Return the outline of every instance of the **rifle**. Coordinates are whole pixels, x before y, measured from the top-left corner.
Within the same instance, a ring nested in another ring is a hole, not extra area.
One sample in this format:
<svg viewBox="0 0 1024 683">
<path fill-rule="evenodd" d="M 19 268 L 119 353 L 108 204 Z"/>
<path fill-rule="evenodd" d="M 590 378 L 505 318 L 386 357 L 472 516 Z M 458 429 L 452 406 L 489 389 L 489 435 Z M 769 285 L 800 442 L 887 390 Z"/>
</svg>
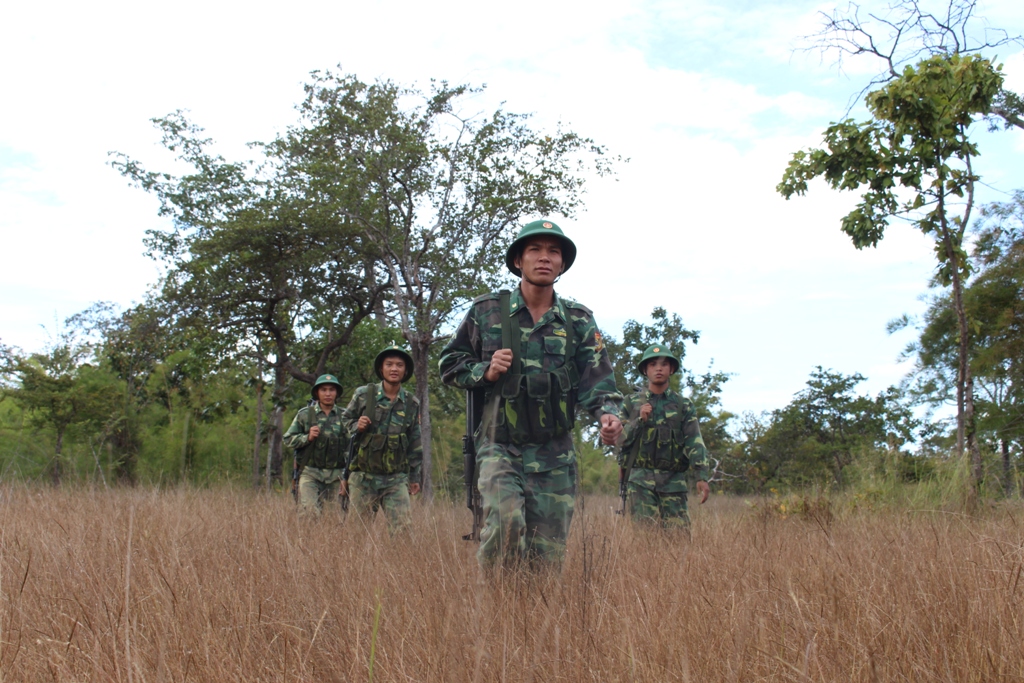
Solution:
<svg viewBox="0 0 1024 683">
<path fill-rule="evenodd" d="M 463 439 L 464 477 L 466 489 L 466 505 L 472 512 L 472 528 L 470 533 L 462 536 L 463 540 L 470 540 L 479 541 L 483 518 L 482 501 L 478 486 L 479 473 L 477 468 L 474 436 L 481 422 L 484 406 L 484 388 L 466 390 L 466 432 Z"/>
<path fill-rule="evenodd" d="M 627 497 L 627 480 L 625 467 L 619 466 L 619 496 L 621 500 L 621 509 L 615 511 L 615 514 L 622 515 L 624 516 L 626 511 Z"/>
<path fill-rule="evenodd" d="M 341 475 L 342 479 L 346 486 L 346 494 L 340 497 L 340 506 L 343 512 L 347 512 L 349 508 L 349 494 L 347 490 L 347 485 L 350 473 L 350 465 L 354 457 L 356 440 L 358 433 L 351 436 L 349 445 Z"/>
</svg>

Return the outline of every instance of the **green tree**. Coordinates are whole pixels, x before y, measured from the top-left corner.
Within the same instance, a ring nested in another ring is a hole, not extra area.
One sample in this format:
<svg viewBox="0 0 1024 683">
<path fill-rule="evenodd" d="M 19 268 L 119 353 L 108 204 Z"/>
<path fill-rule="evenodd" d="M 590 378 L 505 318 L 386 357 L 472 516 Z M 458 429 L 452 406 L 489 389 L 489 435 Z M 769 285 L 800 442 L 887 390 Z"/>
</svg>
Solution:
<svg viewBox="0 0 1024 683">
<path fill-rule="evenodd" d="M 93 431 L 103 430 L 116 415 L 118 390 L 104 373 L 92 363 L 92 347 L 79 341 L 70 333 L 60 333 L 44 352 L 25 354 L 7 347 L 2 348 L 2 370 L 9 382 L 3 389 L 4 395 L 9 396 L 29 415 L 29 424 L 35 429 L 51 428 L 55 431 L 54 454 L 47 467 L 52 483 L 59 486 L 64 475 L 64 453 L 65 437 L 71 427 L 80 426 Z"/>
<path fill-rule="evenodd" d="M 114 423 L 110 439 L 115 454 L 114 473 L 119 483 L 130 485 L 136 483 L 138 458 L 142 448 L 142 434 L 141 415 L 151 400 L 148 384 L 149 378 L 171 352 L 174 345 L 186 346 L 183 340 L 175 340 L 173 331 L 164 324 L 166 313 L 160 310 L 161 300 L 150 300 L 122 311 L 116 305 L 109 302 L 98 302 L 68 319 L 66 324 L 71 328 L 90 337 L 100 365 L 107 369 L 121 382 L 122 394 L 119 417 Z"/>
<path fill-rule="evenodd" d="M 861 191 L 861 201 L 842 221 L 842 230 L 848 234 L 857 248 L 877 245 L 892 218 L 906 219 L 935 241 L 939 263 L 938 282 L 950 286 L 958 323 L 957 426 L 957 452 L 970 455 L 975 486 L 981 480 L 981 460 L 975 433 L 973 382 L 970 370 L 971 333 L 963 303 L 964 281 L 971 271 L 962 241 L 974 207 L 975 185 L 978 179 L 972 167 L 979 150 L 968 134 L 977 117 L 989 115 L 1003 82 L 999 68 L 980 56 L 953 53 L 926 58 L 865 98 L 873 119 L 863 122 L 848 120 L 830 125 L 824 133 L 824 148 L 795 153 L 777 189 L 786 198 L 806 193 L 809 180 L 821 176 L 831 188 Z"/>
<path fill-rule="evenodd" d="M 1020 35 L 1011 35 L 1006 30 L 990 26 L 976 15 L 978 0 L 947 0 L 944 7 L 935 3 L 923 3 L 918 0 L 895 0 L 877 11 L 868 11 L 861 5 L 852 2 L 829 13 L 821 12 L 821 29 L 815 34 L 807 37 L 808 45 L 803 49 L 818 51 L 833 58 L 840 72 L 849 57 L 874 59 L 880 67 L 877 73 L 851 101 L 851 108 L 870 91 L 900 77 L 904 67 L 930 56 L 961 54 L 990 54 L 997 48 L 1010 45 L 1023 46 L 1024 40 Z M 993 129 L 1002 121 L 1005 128 L 1016 127 L 1024 128 L 1024 102 L 1017 93 L 1001 88 L 993 100 L 991 111 Z"/>
<path fill-rule="evenodd" d="M 116 154 L 112 166 L 136 185 L 158 196 L 161 214 L 173 220 L 170 229 L 150 232 L 147 244 L 151 256 L 169 266 L 160 290 L 169 315 L 165 323 L 177 329 L 190 329 L 193 339 L 215 357 L 249 357 L 269 368 L 273 375 L 269 478 L 281 475 L 283 418 L 290 381 L 294 378 L 311 385 L 338 349 L 349 343 L 358 324 L 373 312 L 388 284 L 377 278 L 358 233 L 336 207 L 323 206 L 322 198 L 310 195 L 276 145 L 255 145 L 264 155 L 261 163 L 229 162 L 211 151 L 212 142 L 180 112 L 153 121 L 162 132 L 162 145 L 192 171 L 179 176 L 146 170 L 141 164 L 122 154 Z M 321 340 L 318 346 L 310 343 L 311 337 Z"/>
<path fill-rule="evenodd" d="M 744 475 L 757 491 L 774 486 L 800 486 L 831 483 L 842 487 L 845 483 L 844 470 L 853 462 L 857 454 L 868 449 L 881 450 L 896 454 L 915 439 L 914 430 L 920 425 L 898 388 L 891 387 L 873 397 L 858 394 L 854 389 L 866 379 L 860 373 L 846 375 L 817 366 L 804 387 L 786 407 L 758 416 L 746 413 L 740 420 L 741 439 L 734 449 L 728 464 Z"/>
<path fill-rule="evenodd" d="M 1018 190 L 1010 201 L 990 204 L 982 209 L 982 220 L 977 224 L 973 252 L 976 271 L 964 292 L 964 306 L 972 327 L 974 350 L 971 360 L 971 370 L 977 385 L 976 407 L 979 436 L 1001 454 L 1004 487 L 1007 494 L 1013 489 L 1012 460 L 1024 443 L 1024 304 L 1024 192 Z M 951 296 L 945 294 L 934 297 L 922 321 L 918 341 L 907 348 L 907 354 L 916 356 L 914 386 L 921 397 L 934 405 L 949 399 L 954 384 L 957 367 L 957 319 Z M 893 326 L 908 325 L 911 321 L 904 317 Z"/>
<path fill-rule="evenodd" d="M 441 340 L 454 315 L 469 300 L 506 279 L 503 256 L 516 228 L 529 216 L 570 216 L 581 207 L 585 172 L 608 173 L 609 165 L 604 149 L 591 140 L 560 128 L 543 134 L 529 127 L 528 116 L 497 110 L 488 116 L 465 113 L 481 89 L 433 81 L 428 93 L 383 79 L 367 84 L 354 76 L 315 71 L 300 109 L 302 121 L 274 144 L 274 154 L 289 160 L 307 193 L 323 207 L 329 207 L 336 222 L 354 225 L 381 266 L 390 288 L 390 308 L 395 324 L 410 347 L 415 366 L 416 394 L 421 406 L 425 496 L 431 496 L 430 349 Z"/>
</svg>

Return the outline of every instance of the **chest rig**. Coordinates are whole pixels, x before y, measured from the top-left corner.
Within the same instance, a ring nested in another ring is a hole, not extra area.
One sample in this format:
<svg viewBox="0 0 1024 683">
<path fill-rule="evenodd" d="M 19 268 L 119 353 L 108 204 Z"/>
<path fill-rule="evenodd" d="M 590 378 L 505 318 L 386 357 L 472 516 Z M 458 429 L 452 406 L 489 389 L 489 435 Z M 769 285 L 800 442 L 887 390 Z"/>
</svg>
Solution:
<svg viewBox="0 0 1024 683">
<path fill-rule="evenodd" d="M 410 401 L 403 402 L 405 413 L 399 421 L 394 419 L 397 397 L 386 408 L 376 403 L 377 384 L 370 384 L 365 387 L 367 394 L 367 411 L 371 410 L 371 400 L 375 414 L 371 416 L 372 422 L 371 428 L 365 432 L 354 436 L 357 440 L 353 462 L 349 464 L 352 471 L 360 471 L 372 474 L 392 474 L 409 472 L 410 466 L 408 455 L 409 442 L 408 431 L 417 416 L 415 404 Z"/>
<path fill-rule="evenodd" d="M 481 429 L 488 429 L 493 425 L 495 442 L 517 445 L 543 443 L 571 432 L 575 421 L 576 392 L 580 379 L 575 360 L 577 342 L 573 323 L 563 304 L 559 301 L 560 310 L 565 321 L 566 339 L 563 364 L 553 370 L 524 374 L 521 348 L 522 336 L 518 312 L 514 319 L 510 314 L 510 291 L 502 289 L 499 293 L 499 310 L 501 318 L 502 347 L 512 350 L 513 360 L 508 372 L 501 376 L 492 389 L 485 408 Z"/>
<path fill-rule="evenodd" d="M 347 440 L 341 436 L 340 417 L 334 412 L 326 414 L 321 420 L 319 411 L 316 407 L 306 409 L 312 411 L 313 422 L 320 427 L 320 434 L 315 440 L 309 443 L 299 451 L 300 459 L 300 465 L 323 469 L 335 469 L 343 467 Z"/>
<path fill-rule="evenodd" d="M 684 418 L 686 414 L 685 407 L 678 399 L 664 396 L 660 399 L 662 411 L 675 407 L 675 415 L 663 419 L 652 425 L 650 417 L 647 423 L 639 422 L 636 428 L 640 430 L 638 440 L 638 450 L 634 467 L 682 472 L 689 468 L 689 460 L 685 452 Z"/>
</svg>

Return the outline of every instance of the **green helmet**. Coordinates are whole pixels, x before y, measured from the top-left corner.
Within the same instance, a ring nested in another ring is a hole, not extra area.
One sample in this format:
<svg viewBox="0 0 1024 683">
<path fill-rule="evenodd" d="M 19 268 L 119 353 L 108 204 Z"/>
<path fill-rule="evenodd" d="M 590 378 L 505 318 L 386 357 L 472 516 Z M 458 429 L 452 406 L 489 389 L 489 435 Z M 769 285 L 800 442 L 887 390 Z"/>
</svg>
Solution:
<svg viewBox="0 0 1024 683">
<path fill-rule="evenodd" d="M 405 362 L 406 366 L 405 373 L 401 381 L 403 383 L 413 376 L 414 363 L 410 352 L 405 348 L 394 343 L 377 353 L 374 363 L 374 371 L 378 378 L 383 380 L 382 370 L 383 362 L 388 356 L 400 356 Z"/>
<path fill-rule="evenodd" d="M 671 375 L 679 370 L 680 362 L 677 357 L 673 355 L 666 345 L 662 344 L 655 344 L 650 346 L 646 349 L 637 365 L 637 372 L 641 375 L 645 375 L 645 369 L 647 362 L 654 358 L 659 357 L 668 358 L 672 364 Z"/>
<path fill-rule="evenodd" d="M 318 400 L 318 396 L 317 391 L 320 386 L 328 384 L 336 385 L 339 396 L 341 393 L 343 388 L 339 380 L 333 374 L 324 374 L 318 377 L 311 390 L 311 395 L 314 400 Z"/>
<path fill-rule="evenodd" d="M 577 250 L 575 245 L 562 231 L 558 225 L 548 220 L 538 220 L 527 224 L 522 228 L 518 236 L 510 245 L 506 253 L 506 265 L 511 272 L 518 277 L 522 275 L 521 270 L 515 266 L 514 261 L 525 239 L 540 235 L 555 236 L 561 240 L 563 247 L 563 274 L 570 268 L 576 257 Z"/>
</svg>

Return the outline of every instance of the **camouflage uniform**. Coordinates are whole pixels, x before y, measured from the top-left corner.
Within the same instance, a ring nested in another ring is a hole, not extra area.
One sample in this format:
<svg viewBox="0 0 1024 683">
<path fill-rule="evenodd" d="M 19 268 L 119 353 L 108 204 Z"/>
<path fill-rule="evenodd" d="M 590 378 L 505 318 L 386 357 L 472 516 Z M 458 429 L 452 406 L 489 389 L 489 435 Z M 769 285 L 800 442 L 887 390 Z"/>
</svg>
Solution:
<svg viewBox="0 0 1024 683">
<path fill-rule="evenodd" d="M 521 378 L 508 374 L 494 418 L 485 420 L 475 436 L 484 521 L 478 558 L 483 567 L 514 563 L 521 559 L 561 563 L 572 516 L 576 486 L 576 458 L 571 433 L 576 404 L 596 417 L 608 413 L 619 416 L 622 398 L 615 387 L 611 364 L 590 310 L 575 302 L 554 296 L 554 304 L 535 324 L 518 287 L 509 298 L 514 333 L 520 331 Z M 466 389 L 487 387 L 487 404 L 496 385 L 483 379 L 492 355 L 502 347 L 499 296 L 493 292 L 475 300 L 453 338 L 441 353 L 440 366 L 444 383 Z M 573 358 L 566 360 L 568 324 L 572 325 L 576 346 Z M 524 409 L 533 400 L 533 410 Z"/>
<path fill-rule="evenodd" d="M 285 444 L 295 450 L 302 470 L 299 478 L 298 487 L 300 510 L 320 514 L 324 500 L 336 500 L 342 475 L 342 470 L 349 443 L 348 432 L 344 425 L 341 409 L 336 405 L 326 414 L 318 404 L 300 409 L 283 438 Z M 320 435 L 311 442 L 308 437 L 309 430 L 314 425 L 320 425 Z"/>
<path fill-rule="evenodd" d="M 692 467 L 698 480 L 709 481 L 709 459 L 699 428 L 694 404 L 669 388 L 662 394 L 656 394 L 647 389 L 627 397 L 624 403 L 624 423 L 622 447 L 620 451 L 620 466 L 640 440 L 639 448 L 627 484 L 628 511 L 634 520 L 649 522 L 659 520 L 662 526 L 688 527 L 690 522 L 687 509 L 687 492 L 686 471 Z M 640 407 L 649 402 L 653 408 L 646 421 L 639 421 Z"/>
<path fill-rule="evenodd" d="M 382 382 L 359 387 L 343 412 L 343 420 L 346 428 L 356 441 L 348 484 L 351 510 L 368 521 L 374 516 L 379 507 L 383 507 L 390 529 L 396 531 L 407 528 L 411 521 L 411 507 L 409 484 L 421 482 L 422 452 L 419 419 L 419 405 L 417 399 L 402 386 L 393 402 L 385 395 Z M 357 432 L 358 419 L 365 414 L 373 423 L 363 432 Z"/>
</svg>

